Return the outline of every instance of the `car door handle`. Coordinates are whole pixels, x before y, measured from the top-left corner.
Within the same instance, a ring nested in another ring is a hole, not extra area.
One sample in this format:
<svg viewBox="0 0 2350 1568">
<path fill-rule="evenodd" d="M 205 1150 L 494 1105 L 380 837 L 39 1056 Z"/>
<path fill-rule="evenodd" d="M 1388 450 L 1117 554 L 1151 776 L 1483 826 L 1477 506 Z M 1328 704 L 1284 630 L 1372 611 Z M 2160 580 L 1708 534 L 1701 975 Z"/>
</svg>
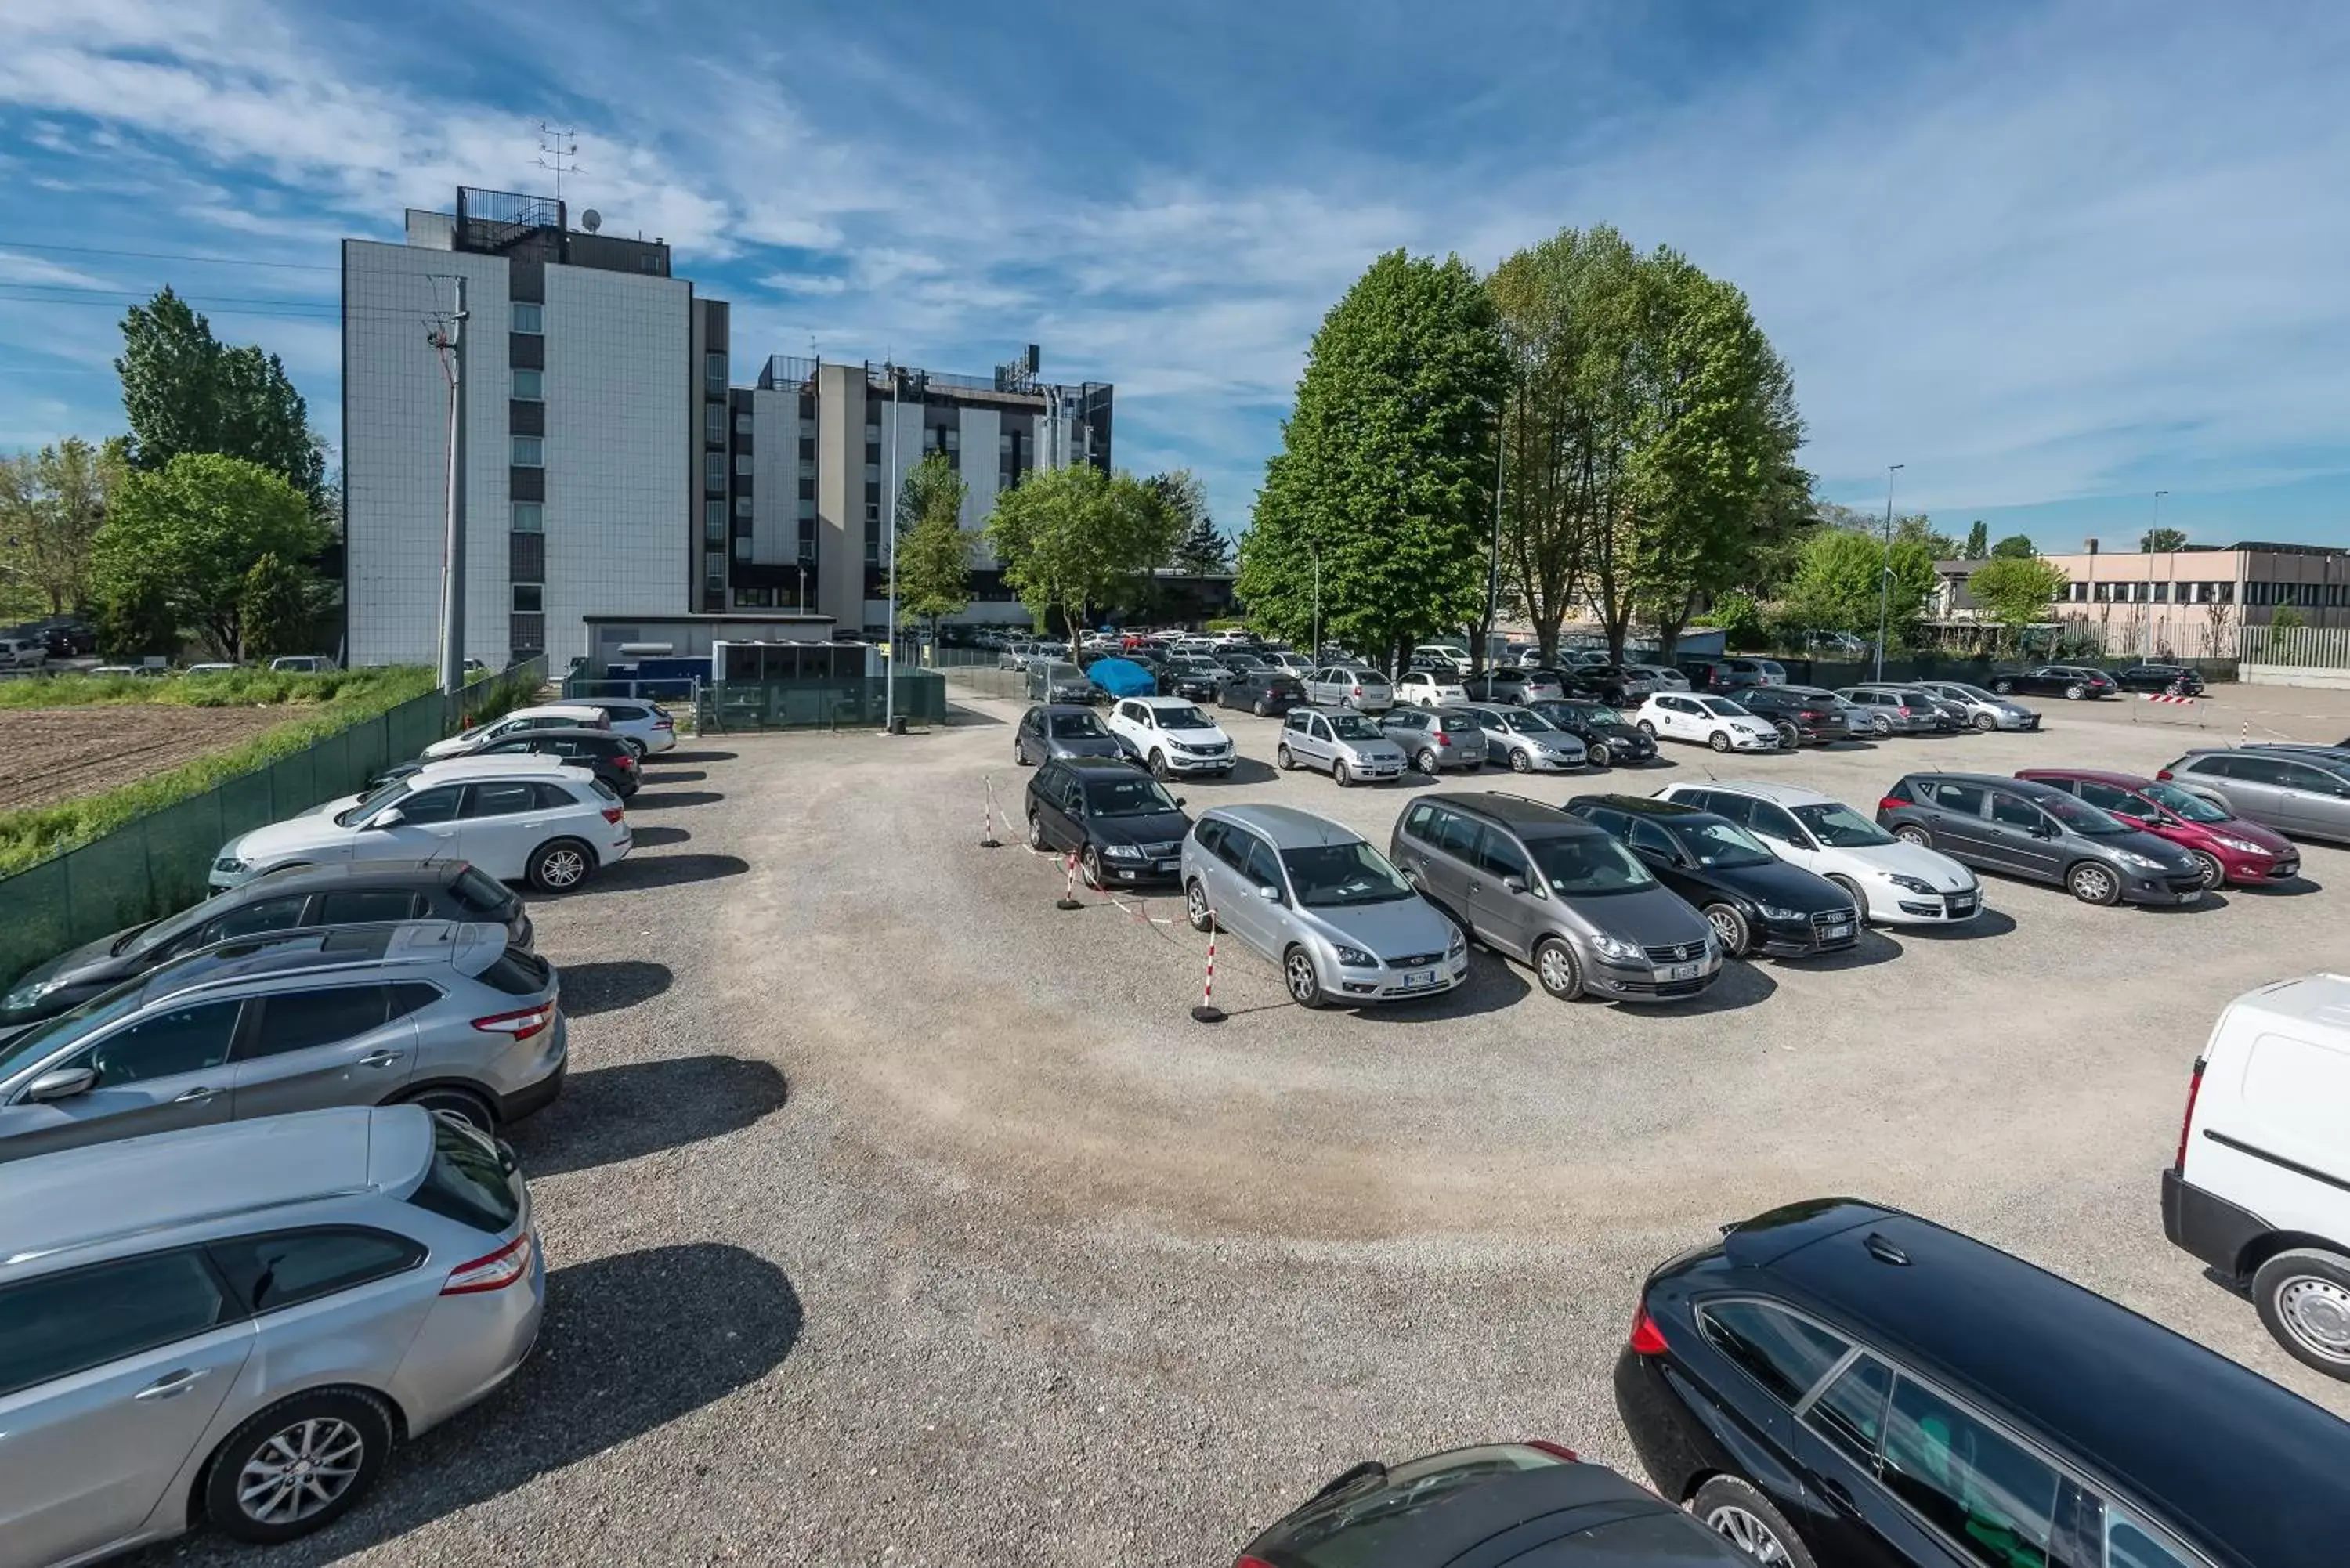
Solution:
<svg viewBox="0 0 2350 1568">
<path fill-rule="evenodd" d="M 378 1049 L 359 1059 L 358 1064 L 365 1067 L 379 1068 L 389 1066 L 400 1060 L 400 1054 L 388 1049 Z"/>
<path fill-rule="evenodd" d="M 1856 1518 L 1863 1514 L 1860 1507 L 1845 1486 L 1833 1479 L 1823 1477 L 1819 1479 L 1820 1489 L 1834 1507 L 1840 1511 Z"/>
<path fill-rule="evenodd" d="M 209 1086 L 198 1086 L 190 1089 L 178 1096 L 172 1103 L 176 1104 L 199 1104 L 206 1102 L 217 1096 L 218 1090 Z"/>
<path fill-rule="evenodd" d="M 1466 885 L 1466 890 L 1470 895 L 1474 895 L 1482 891 L 1482 884 L 1472 880 Z"/>
<path fill-rule="evenodd" d="M 141 1401 L 169 1399 L 187 1392 L 206 1375 L 203 1369 L 182 1367 L 165 1375 L 133 1395 L 134 1400 Z"/>
</svg>

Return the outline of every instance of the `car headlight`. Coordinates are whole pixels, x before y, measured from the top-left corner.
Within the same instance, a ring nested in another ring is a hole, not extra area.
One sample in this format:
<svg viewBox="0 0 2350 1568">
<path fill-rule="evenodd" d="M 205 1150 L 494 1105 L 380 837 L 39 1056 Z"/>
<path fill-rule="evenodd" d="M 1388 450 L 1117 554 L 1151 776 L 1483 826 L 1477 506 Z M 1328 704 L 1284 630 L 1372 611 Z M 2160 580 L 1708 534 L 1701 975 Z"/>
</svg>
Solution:
<svg viewBox="0 0 2350 1568">
<path fill-rule="evenodd" d="M 2214 835 L 2215 843 L 2238 853 L 2266 855 L 2272 852 L 2260 846 L 2246 840 L 2220 835 Z"/>
<path fill-rule="evenodd" d="M 2116 856 L 2125 864 L 2143 870 L 2160 871 L 2170 869 L 2160 860 L 2129 850 L 2116 850 Z"/>
<path fill-rule="evenodd" d="M 1758 906 L 1759 913 L 1767 920 L 1784 922 L 1799 921 L 1809 918 L 1802 911 L 1782 907 L 1765 904 Z"/>
<path fill-rule="evenodd" d="M 1378 958 L 1359 949 L 1345 945 L 1338 945 L 1334 949 L 1337 961 L 1342 967 L 1359 969 L 1372 969 L 1379 967 Z"/>
<path fill-rule="evenodd" d="M 1931 884 L 1921 878 L 1899 874 L 1885 873 L 1886 879 L 1898 888 L 1923 895 L 1933 895 L 1939 892 Z"/>
<path fill-rule="evenodd" d="M 249 868 L 247 863 L 234 857 L 224 856 L 214 861 L 213 869 L 222 873 L 234 874 L 242 873 Z"/>
<path fill-rule="evenodd" d="M 1122 844 L 1108 844 L 1101 846 L 1101 853 L 1109 858 L 1126 860 L 1139 859 L 1142 857 L 1139 849 L 1134 846 Z"/>
<path fill-rule="evenodd" d="M 1595 950 L 1605 957 L 1628 961 L 1641 959 L 1644 955 L 1640 946 L 1628 940 L 1606 934 L 1599 934 L 1590 938 Z"/>
<path fill-rule="evenodd" d="M 0 1011 L 16 1011 L 31 1007 L 47 994 L 65 983 L 61 979 L 52 978 L 44 980 L 25 982 L 0 998 Z"/>
<path fill-rule="evenodd" d="M 1466 953 L 1466 941 L 1463 934 L 1458 927 L 1451 927 L 1446 951 L 1449 958 L 1457 958 Z"/>
</svg>

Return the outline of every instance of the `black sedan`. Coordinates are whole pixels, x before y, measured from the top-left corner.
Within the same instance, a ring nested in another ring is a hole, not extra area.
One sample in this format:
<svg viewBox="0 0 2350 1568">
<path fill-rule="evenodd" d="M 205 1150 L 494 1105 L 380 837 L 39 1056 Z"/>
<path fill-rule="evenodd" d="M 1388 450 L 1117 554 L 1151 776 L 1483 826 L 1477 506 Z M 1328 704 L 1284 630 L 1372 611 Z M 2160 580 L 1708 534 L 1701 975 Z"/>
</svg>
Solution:
<svg viewBox="0 0 2350 1568">
<path fill-rule="evenodd" d="M 1777 728 L 1783 743 L 1790 749 L 1804 744 L 1825 745 L 1852 738 L 1849 713 L 1844 702 L 1833 691 L 1804 686 L 1754 686 L 1740 691 L 1739 705 Z"/>
<path fill-rule="evenodd" d="M 1306 701 L 1305 691 L 1295 672 L 1269 664 L 1237 672 L 1219 689 L 1215 701 L 1220 708 L 1247 710 L 1261 717 L 1277 716 Z"/>
<path fill-rule="evenodd" d="M 2054 664 L 1995 676 L 1989 682 L 1991 691 L 2002 695 L 2020 693 L 2060 696 L 2075 701 L 2117 696 L 2120 687 L 2106 671 L 2085 666 Z"/>
<path fill-rule="evenodd" d="M 1607 1467 L 1581 1460 L 1571 1449 L 1544 1442 L 1516 1442 L 1451 1450 L 1391 1467 L 1369 1460 L 1348 1469 L 1244 1547 L 1236 1568 L 1487 1568 L 1500 1564 L 1569 1568 L 1752 1568 L 1752 1562 L 1696 1520 Z"/>
<path fill-rule="evenodd" d="M 2205 691 L 2205 682 L 2196 670 L 2183 666 L 2148 663 L 2131 666 L 2114 672 L 2111 678 L 2122 691 L 2177 696 L 2199 696 Z"/>
<path fill-rule="evenodd" d="M 1528 708 L 1584 742 L 1591 765 L 1607 767 L 1622 764 L 1641 765 L 1654 760 L 1659 750 L 1655 740 L 1634 726 L 1615 707 L 1599 701 L 1571 699 L 1537 701 Z"/>
<path fill-rule="evenodd" d="M 525 731 L 465 753 L 467 757 L 528 754 L 554 756 L 571 765 L 585 768 L 625 800 L 636 794 L 642 782 L 641 756 L 632 738 L 614 732 L 579 729 Z M 417 758 L 382 769 L 366 781 L 369 790 L 418 773 L 435 759 Z"/>
<path fill-rule="evenodd" d="M 303 926 L 331 926 L 417 919 L 504 924 L 510 944 L 529 950 L 535 936 L 520 897 L 495 879 L 461 860 L 445 862 L 365 861 L 288 867 L 274 870 L 161 919 L 131 927 L 65 953 L 23 975 L 0 1001 L 0 1037 L 74 1007 L 162 963 L 223 940 Z"/>
<path fill-rule="evenodd" d="M 1039 851 L 1075 852 L 1087 884 L 1097 888 L 1177 879 L 1181 843 L 1192 826 L 1179 797 L 1171 797 L 1156 780 L 1127 762 L 1107 758 L 1078 757 L 1049 761 L 1028 778 L 1025 805 L 1027 843 Z"/>
<path fill-rule="evenodd" d="M 1016 765 L 1032 765 L 1064 757 L 1129 758 L 1134 754 L 1127 743 L 1109 732 L 1095 711 L 1086 705 L 1056 703 L 1033 706 L 1024 712 L 1015 730 L 1014 760 Z"/>
<path fill-rule="evenodd" d="M 1170 659 L 1158 676 L 1159 691 L 1164 693 L 1180 696 L 1198 702 L 1212 702 L 1222 687 L 1233 678 L 1233 672 L 1214 659 L 1194 656 L 1177 656 Z"/>
<path fill-rule="evenodd" d="M 1851 895 L 1823 877 L 1781 860 L 1744 828 L 1722 816 L 1669 801 L 1622 795 L 1578 796 L 1563 808 L 1624 840 L 1665 886 L 1703 912 L 1728 956 L 1807 956 L 1849 949 L 1858 940 L 1859 915 Z"/>
</svg>

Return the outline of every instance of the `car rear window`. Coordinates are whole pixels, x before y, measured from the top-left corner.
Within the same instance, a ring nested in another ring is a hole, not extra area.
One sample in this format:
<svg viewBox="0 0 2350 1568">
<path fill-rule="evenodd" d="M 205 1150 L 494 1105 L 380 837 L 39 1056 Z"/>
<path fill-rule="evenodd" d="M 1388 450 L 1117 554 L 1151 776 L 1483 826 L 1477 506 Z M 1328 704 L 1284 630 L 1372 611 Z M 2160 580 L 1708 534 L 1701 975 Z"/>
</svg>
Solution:
<svg viewBox="0 0 2350 1568">
<path fill-rule="evenodd" d="M 468 867 L 456 877 L 450 889 L 459 905 L 473 912 L 504 919 L 510 911 L 516 896 L 478 867 Z"/>
<path fill-rule="evenodd" d="M 501 992 L 517 996 L 536 995 L 545 990 L 552 977 L 552 967 L 536 955 L 510 947 L 476 978 Z"/>
<path fill-rule="evenodd" d="M 408 1200 L 421 1209 L 494 1235 L 512 1228 L 521 1210 L 515 1176 L 494 1147 L 470 1130 L 442 1117 L 434 1116 L 434 1152 L 422 1182 Z"/>
</svg>

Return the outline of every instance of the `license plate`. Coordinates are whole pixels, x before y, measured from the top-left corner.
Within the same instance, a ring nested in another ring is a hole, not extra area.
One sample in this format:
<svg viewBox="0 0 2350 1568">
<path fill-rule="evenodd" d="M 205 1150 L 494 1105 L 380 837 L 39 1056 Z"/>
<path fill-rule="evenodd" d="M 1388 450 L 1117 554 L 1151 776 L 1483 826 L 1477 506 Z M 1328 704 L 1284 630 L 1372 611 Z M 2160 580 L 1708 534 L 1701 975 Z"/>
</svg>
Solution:
<svg viewBox="0 0 2350 1568">
<path fill-rule="evenodd" d="M 1407 990 L 1430 987 L 1438 982 L 1438 971 L 1434 970 L 1407 971 L 1401 978 L 1401 987 Z"/>
<path fill-rule="evenodd" d="M 1668 982 L 1697 978 L 1702 971 L 1702 964 L 1693 962 L 1669 966 L 1664 971 L 1664 978 Z"/>
<path fill-rule="evenodd" d="M 1849 937 L 1853 934 L 1853 927 L 1849 924 L 1835 924 L 1824 929 L 1824 937 L 1828 940 L 1835 940 Z"/>
<path fill-rule="evenodd" d="M 1975 900 L 1969 898 L 1950 900 L 1949 912 L 1954 916 L 1961 916 L 1970 915 L 1975 911 L 1976 907 Z"/>
</svg>

